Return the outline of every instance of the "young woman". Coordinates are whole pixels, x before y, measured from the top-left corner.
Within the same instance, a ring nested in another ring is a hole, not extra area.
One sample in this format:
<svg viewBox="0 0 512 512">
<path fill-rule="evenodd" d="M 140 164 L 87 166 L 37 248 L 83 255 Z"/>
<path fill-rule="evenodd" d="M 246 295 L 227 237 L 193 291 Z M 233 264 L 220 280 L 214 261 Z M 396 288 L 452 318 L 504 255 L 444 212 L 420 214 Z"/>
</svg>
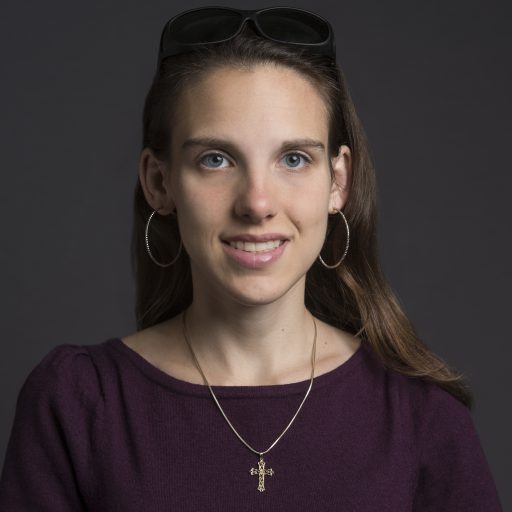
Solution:
<svg viewBox="0 0 512 512">
<path fill-rule="evenodd" d="M 223 8 L 198 8 L 178 15 L 165 25 L 159 48 L 158 69 L 145 103 L 143 141 L 135 199 L 133 250 L 137 290 L 137 332 L 94 345 L 61 344 L 48 353 L 28 377 L 19 396 L 0 486 L 0 511 L 201 511 L 205 510 L 430 511 L 498 512 L 501 508 L 494 481 L 470 413 L 471 394 L 462 377 L 428 349 L 418 337 L 386 283 L 378 263 L 376 238 L 375 177 L 364 135 L 336 61 L 333 34 L 329 23 L 313 13 L 287 7 L 248 11 Z"/>
</svg>

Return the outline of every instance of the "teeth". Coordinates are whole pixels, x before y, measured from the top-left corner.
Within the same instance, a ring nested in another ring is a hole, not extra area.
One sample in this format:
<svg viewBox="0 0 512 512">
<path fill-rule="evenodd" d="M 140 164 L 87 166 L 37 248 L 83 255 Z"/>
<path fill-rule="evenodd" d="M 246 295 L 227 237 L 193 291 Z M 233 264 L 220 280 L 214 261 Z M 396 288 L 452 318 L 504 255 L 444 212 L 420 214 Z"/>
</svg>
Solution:
<svg viewBox="0 0 512 512">
<path fill-rule="evenodd" d="M 232 247 L 249 252 L 258 252 L 272 250 L 276 248 L 284 242 L 280 240 L 273 240 L 275 241 L 270 241 L 258 243 L 250 242 L 236 241 L 228 242 Z"/>
</svg>

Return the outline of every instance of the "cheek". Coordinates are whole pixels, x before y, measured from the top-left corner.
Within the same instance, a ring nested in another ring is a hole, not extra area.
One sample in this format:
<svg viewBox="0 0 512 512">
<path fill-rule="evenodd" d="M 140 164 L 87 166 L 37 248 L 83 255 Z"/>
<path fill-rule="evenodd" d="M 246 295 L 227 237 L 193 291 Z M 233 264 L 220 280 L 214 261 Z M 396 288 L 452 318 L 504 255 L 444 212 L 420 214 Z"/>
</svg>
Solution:
<svg viewBox="0 0 512 512">
<path fill-rule="evenodd" d="M 214 222 L 213 211 L 207 207 L 201 202 L 187 201 L 184 197 L 185 201 L 180 209 L 179 219 L 180 217 L 180 229 L 183 238 L 193 241 L 195 239 L 203 236 L 205 232 L 208 232 L 209 226 Z"/>
<path fill-rule="evenodd" d="M 311 197 L 298 203 L 294 203 L 294 208 L 290 211 L 290 215 L 301 237 L 307 238 L 308 242 L 315 246 L 321 246 L 324 240 L 327 227 L 328 215 L 328 208 L 327 198 L 320 200 L 320 196 L 316 196 L 317 200 L 315 202 Z"/>
<path fill-rule="evenodd" d="M 195 189 L 195 192 L 187 191 L 182 189 L 177 203 L 179 214 L 179 227 L 183 242 L 187 246 L 191 248 L 195 245 L 212 237 L 212 233 L 218 234 L 219 226 L 225 225 L 227 198 L 218 192 L 210 191 L 203 189 Z"/>
</svg>

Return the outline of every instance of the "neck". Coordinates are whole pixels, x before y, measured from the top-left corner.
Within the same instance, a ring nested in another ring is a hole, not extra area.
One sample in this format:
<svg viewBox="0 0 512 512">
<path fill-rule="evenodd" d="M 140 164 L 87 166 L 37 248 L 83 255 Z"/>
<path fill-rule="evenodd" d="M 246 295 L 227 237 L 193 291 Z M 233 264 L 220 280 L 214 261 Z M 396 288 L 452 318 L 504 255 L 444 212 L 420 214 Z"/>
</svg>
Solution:
<svg viewBox="0 0 512 512">
<path fill-rule="evenodd" d="M 226 304 L 218 300 L 194 296 L 194 301 L 186 313 L 186 321 L 188 338 L 201 367 L 211 385 L 261 385 L 276 384 L 309 379 L 311 370 L 311 355 L 315 328 L 311 315 L 304 305 L 304 296 L 299 293 L 294 297 L 288 293 L 285 300 L 277 300 L 268 305 L 248 306 L 238 303 Z"/>
</svg>

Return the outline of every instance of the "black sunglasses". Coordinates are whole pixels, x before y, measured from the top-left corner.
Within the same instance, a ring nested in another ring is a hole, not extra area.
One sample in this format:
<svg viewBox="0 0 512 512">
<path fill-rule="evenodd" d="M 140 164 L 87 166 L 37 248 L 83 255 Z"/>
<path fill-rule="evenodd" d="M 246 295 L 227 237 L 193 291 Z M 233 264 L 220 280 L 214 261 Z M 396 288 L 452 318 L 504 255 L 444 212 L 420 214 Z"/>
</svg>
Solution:
<svg viewBox="0 0 512 512">
<path fill-rule="evenodd" d="M 273 7 L 256 10 L 241 10 L 232 8 L 211 6 L 192 9 L 181 13 L 170 19 L 165 25 L 161 35 L 158 58 L 158 65 L 167 57 L 190 51 L 198 45 L 228 41 L 237 35 L 248 20 L 252 21 L 253 25 L 261 37 L 280 43 L 293 45 L 310 49 L 335 60 L 335 41 L 333 31 L 329 22 L 318 15 L 306 10 L 289 7 Z"/>
</svg>

